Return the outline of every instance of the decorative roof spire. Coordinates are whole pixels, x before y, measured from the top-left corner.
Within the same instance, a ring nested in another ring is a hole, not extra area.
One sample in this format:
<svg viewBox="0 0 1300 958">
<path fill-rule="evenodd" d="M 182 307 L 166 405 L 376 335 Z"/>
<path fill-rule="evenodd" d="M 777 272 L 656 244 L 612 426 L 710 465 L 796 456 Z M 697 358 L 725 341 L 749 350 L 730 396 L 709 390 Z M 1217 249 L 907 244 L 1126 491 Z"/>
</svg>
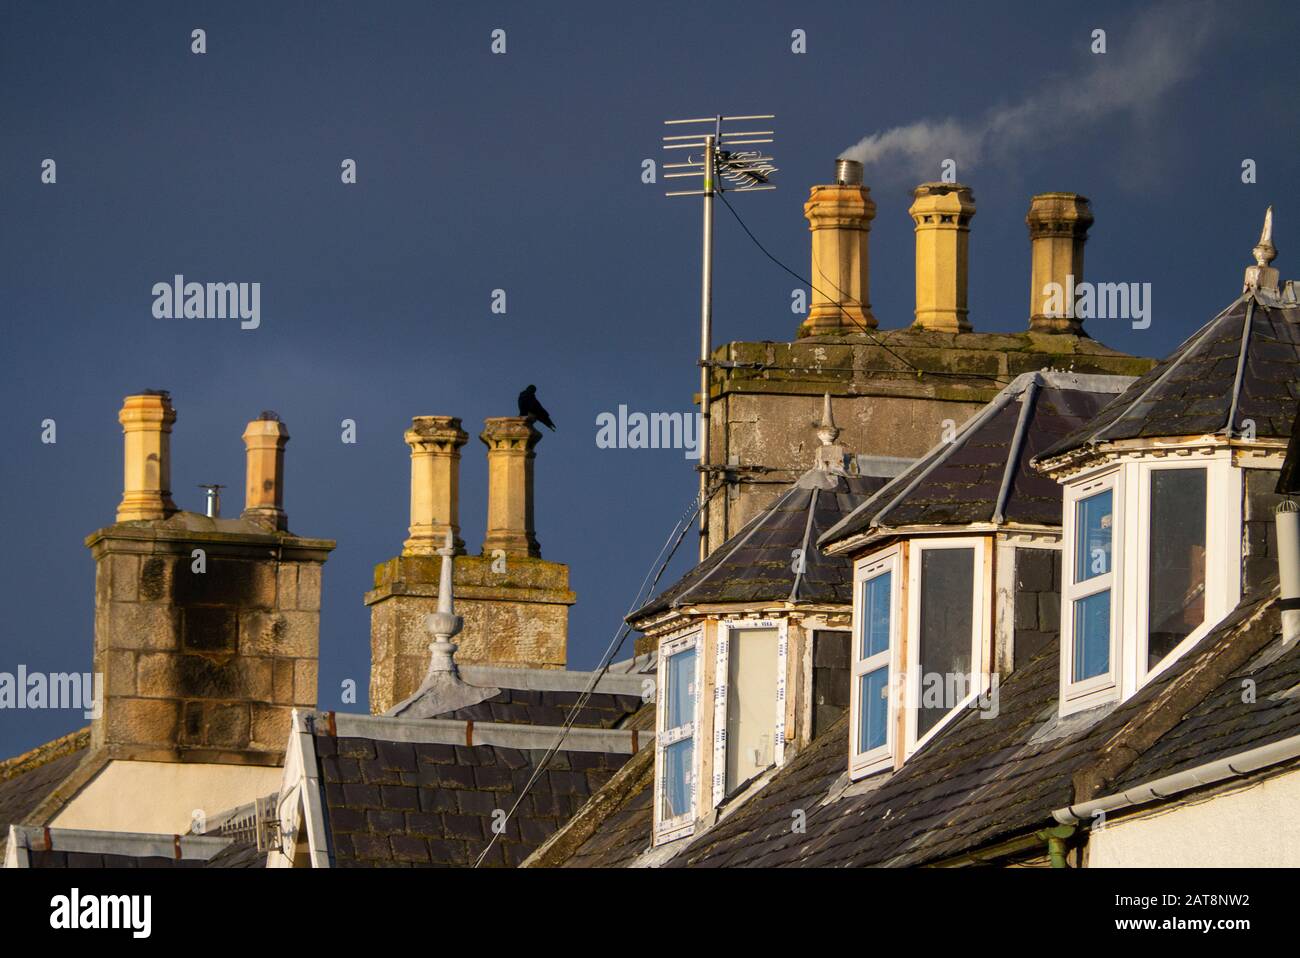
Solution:
<svg viewBox="0 0 1300 958">
<path fill-rule="evenodd" d="M 1276 293 L 1279 285 L 1280 272 L 1270 265 L 1277 255 L 1277 251 L 1272 241 L 1273 224 L 1272 217 L 1272 208 L 1270 205 L 1266 211 L 1264 222 L 1259 241 L 1252 251 L 1256 264 L 1246 268 L 1243 291 L 1258 290 L 1265 290 Z"/>
<path fill-rule="evenodd" d="M 1253 252 L 1257 265 L 1264 267 L 1269 266 L 1276 256 L 1276 249 L 1272 242 L 1272 209 L 1271 204 L 1266 210 L 1264 223 L 1259 242 L 1254 248 Z"/>
<path fill-rule="evenodd" d="M 438 611 L 425 617 L 425 628 L 435 638 L 430 647 L 431 653 L 430 673 L 439 672 L 456 672 L 453 656 L 458 647 L 451 641 L 463 629 L 463 619 L 454 613 L 453 580 L 453 567 L 455 551 L 452 531 L 448 528 L 445 535 L 445 545 L 437 552 L 442 558 L 438 596 Z"/>
<path fill-rule="evenodd" d="M 830 394 L 824 393 L 822 420 L 816 432 L 821 444 L 817 451 L 816 460 L 817 468 L 828 471 L 843 472 L 844 448 L 836 443 L 841 431 L 834 423 Z"/>
<path fill-rule="evenodd" d="M 824 446 L 834 444 L 841 431 L 834 422 L 830 397 L 829 393 L 824 393 L 824 400 L 822 421 L 817 431 L 818 438 Z"/>
</svg>

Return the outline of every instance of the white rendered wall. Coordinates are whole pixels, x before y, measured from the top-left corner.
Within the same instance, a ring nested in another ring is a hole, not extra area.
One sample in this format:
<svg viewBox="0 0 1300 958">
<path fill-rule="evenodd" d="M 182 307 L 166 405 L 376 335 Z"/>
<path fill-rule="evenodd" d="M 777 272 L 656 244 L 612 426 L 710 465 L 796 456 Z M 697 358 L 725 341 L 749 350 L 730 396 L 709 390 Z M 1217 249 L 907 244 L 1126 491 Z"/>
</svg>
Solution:
<svg viewBox="0 0 1300 958">
<path fill-rule="evenodd" d="M 1257 784 L 1192 803 L 1181 804 L 1120 821 L 1109 822 L 1101 831 L 1093 830 L 1089 843 L 1089 867 L 1298 867 L 1300 861 L 1300 769 L 1263 780 Z"/>
</svg>

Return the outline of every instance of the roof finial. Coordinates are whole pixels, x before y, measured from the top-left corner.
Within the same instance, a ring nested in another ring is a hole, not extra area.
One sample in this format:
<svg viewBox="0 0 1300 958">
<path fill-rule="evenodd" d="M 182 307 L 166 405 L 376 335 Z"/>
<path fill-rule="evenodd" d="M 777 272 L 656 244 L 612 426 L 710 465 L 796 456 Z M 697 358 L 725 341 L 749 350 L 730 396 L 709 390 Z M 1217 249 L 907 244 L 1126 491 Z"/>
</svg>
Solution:
<svg viewBox="0 0 1300 958">
<path fill-rule="evenodd" d="M 836 425 L 833 418 L 830 394 L 824 393 L 822 420 L 815 431 L 821 443 L 816 452 L 816 469 L 824 471 L 839 474 L 844 472 L 845 449 L 836 443 L 841 431 Z"/>
<path fill-rule="evenodd" d="M 830 395 L 827 391 L 824 395 L 824 400 L 822 420 L 817 431 L 817 435 L 824 447 L 834 444 L 841 431 L 836 425 L 833 419 L 831 400 Z"/>
<path fill-rule="evenodd" d="M 1269 294 L 1277 295 L 1280 277 L 1279 271 L 1269 265 L 1275 259 L 1277 252 L 1272 241 L 1272 209 L 1270 205 L 1266 211 L 1263 227 L 1259 241 L 1252 251 L 1256 265 L 1246 267 L 1243 288 L 1243 292 L 1256 292 L 1263 291 Z"/>
<path fill-rule="evenodd" d="M 1257 265 L 1263 267 L 1269 266 L 1276 256 L 1276 249 L 1272 242 L 1272 209 L 1271 205 L 1266 208 L 1265 219 L 1259 242 L 1253 249 L 1253 254 Z"/>
<path fill-rule="evenodd" d="M 463 629 L 463 619 L 454 613 L 453 580 L 453 567 L 455 552 L 452 533 L 449 527 L 446 531 L 444 547 L 437 552 L 442 558 L 438 596 L 438 611 L 425 617 L 425 629 L 435 637 L 430 649 L 432 654 L 430 672 L 456 672 L 453 656 L 458 647 L 450 640 Z"/>
</svg>

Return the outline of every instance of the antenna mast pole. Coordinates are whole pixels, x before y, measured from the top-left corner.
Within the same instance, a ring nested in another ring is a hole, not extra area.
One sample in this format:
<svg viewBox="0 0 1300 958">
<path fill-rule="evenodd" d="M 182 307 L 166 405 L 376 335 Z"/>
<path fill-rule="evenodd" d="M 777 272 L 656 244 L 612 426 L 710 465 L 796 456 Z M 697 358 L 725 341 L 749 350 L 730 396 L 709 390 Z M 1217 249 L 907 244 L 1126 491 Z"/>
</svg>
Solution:
<svg viewBox="0 0 1300 958">
<path fill-rule="evenodd" d="M 701 196 L 703 200 L 703 240 L 701 282 L 700 376 L 700 408 L 701 424 L 698 441 L 700 460 L 700 537 L 699 554 L 701 561 L 708 556 L 709 522 L 708 498 L 710 466 L 710 416 L 713 236 L 713 203 L 715 194 L 722 190 L 718 177 L 728 179 L 732 192 L 746 192 L 775 189 L 768 179 L 776 170 L 770 157 L 757 150 L 736 150 L 738 146 L 772 143 L 773 130 L 723 130 L 723 123 L 774 119 L 773 115 L 715 116 L 707 118 L 668 120 L 665 125 L 711 124 L 714 132 L 664 136 L 664 149 L 704 150 L 701 159 L 689 158 L 683 163 L 664 164 L 665 178 L 703 177 L 702 189 L 668 192 L 667 196 Z"/>
<path fill-rule="evenodd" d="M 705 137 L 703 188 L 703 246 L 701 288 L 700 406 L 701 420 L 697 438 L 700 457 L 699 557 L 701 561 L 707 557 L 709 550 L 709 513 L 707 502 L 709 481 L 710 393 L 712 302 L 713 214 L 715 179 L 715 153 L 718 132 Z M 720 129 L 721 117 L 716 123 Z"/>
</svg>

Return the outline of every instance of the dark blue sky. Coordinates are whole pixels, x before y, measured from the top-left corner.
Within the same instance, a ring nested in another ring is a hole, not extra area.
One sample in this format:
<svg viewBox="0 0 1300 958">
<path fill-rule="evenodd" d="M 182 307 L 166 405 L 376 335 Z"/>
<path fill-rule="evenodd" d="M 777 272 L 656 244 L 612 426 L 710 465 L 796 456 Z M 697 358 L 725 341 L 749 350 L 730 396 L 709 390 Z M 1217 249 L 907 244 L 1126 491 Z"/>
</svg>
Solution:
<svg viewBox="0 0 1300 958">
<path fill-rule="evenodd" d="M 201 511 L 200 481 L 229 484 L 226 514 L 242 509 L 243 424 L 274 408 L 290 427 L 286 506 L 294 532 L 339 540 L 326 569 L 321 641 L 321 704 L 336 708 L 342 680 L 368 684 L 368 613 L 361 601 L 375 563 L 396 554 L 407 531 L 408 451 L 401 437 L 413 414 L 460 415 L 472 437 L 462 467 L 463 536 L 477 552 L 486 513 L 482 418 L 514 414 L 515 393 L 532 381 L 560 427 L 539 446 L 537 526 L 545 557 L 569 563 L 579 600 L 571 615 L 570 664 L 591 666 L 616 628 L 649 564 L 696 488 L 681 452 L 597 449 L 595 416 L 616 409 L 687 411 L 696 379 L 699 201 L 667 198 L 639 178 L 642 158 L 656 158 L 664 117 L 775 112 L 780 190 L 732 200 L 774 254 L 804 272 L 810 247 L 801 208 L 811 184 L 828 180 L 836 154 L 866 135 L 918 124 L 975 190 L 970 315 L 977 330 L 1018 330 L 1027 322 L 1028 243 L 1023 218 L 1032 192 L 1073 189 L 1091 197 L 1097 219 L 1086 254 L 1089 279 L 1153 283 L 1152 328 L 1095 322 L 1091 334 L 1118 349 L 1162 356 L 1236 295 L 1267 203 L 1274 203 L 1282 275 L 1299 276 L 1296 4 L 1176 5 L 1141 14 L 1123 4 L 700 4 L 10 3 L 0 7 L 0 304 L 3 320 L 0 672 L 87 670 L 93 635 L 93 566 L 82 537 L 111 522 L 121 491 L 120 399 L 143 388 L 170 388 L 179 414 L 173 437 L 173 490 L 179 507 Z M 789 339 L 801 318 L 790 313 L 791 279 L 762 257 L 719 209 L 714 339 Z M 908 186 L 939 175 L 930 159 L 889 152 L 866 170 L 879 209 L 871 237 L 873 309 L 885 329 L 910 323 L 914 292 Z M 196 280 L 261 282 L 263 325 L 153 319 L 151 287 L 178 272 Z M 0 712 L 0 759 L 84 724 L 77 712 Z M 359 184 L 340 184 L 342 159 L 357 159 Z M 357 445 L 339 442 L 341 419 L 358 422 Z M 507 54 L 489 53 L 490 31 L 507 30 Z M 58 444 L 41 445 L 40 422 L 57 420 Z M 194 27 L 207 30 L 207 55 L 189 52 Z M 490 312 L 492 289 L 507 290 L 508 314 Z M 57 160 L 57 185 L 39 182 L 44 158 Z M 1107 54 L 1089 53 L 1094 28 L 1107 30 Z M 791 30 L 806 30 L 807 54 L 791 53 Z M 1240 182 L 1244 158 L 1258 163 L 1258 183 Z"/>
</svg>

